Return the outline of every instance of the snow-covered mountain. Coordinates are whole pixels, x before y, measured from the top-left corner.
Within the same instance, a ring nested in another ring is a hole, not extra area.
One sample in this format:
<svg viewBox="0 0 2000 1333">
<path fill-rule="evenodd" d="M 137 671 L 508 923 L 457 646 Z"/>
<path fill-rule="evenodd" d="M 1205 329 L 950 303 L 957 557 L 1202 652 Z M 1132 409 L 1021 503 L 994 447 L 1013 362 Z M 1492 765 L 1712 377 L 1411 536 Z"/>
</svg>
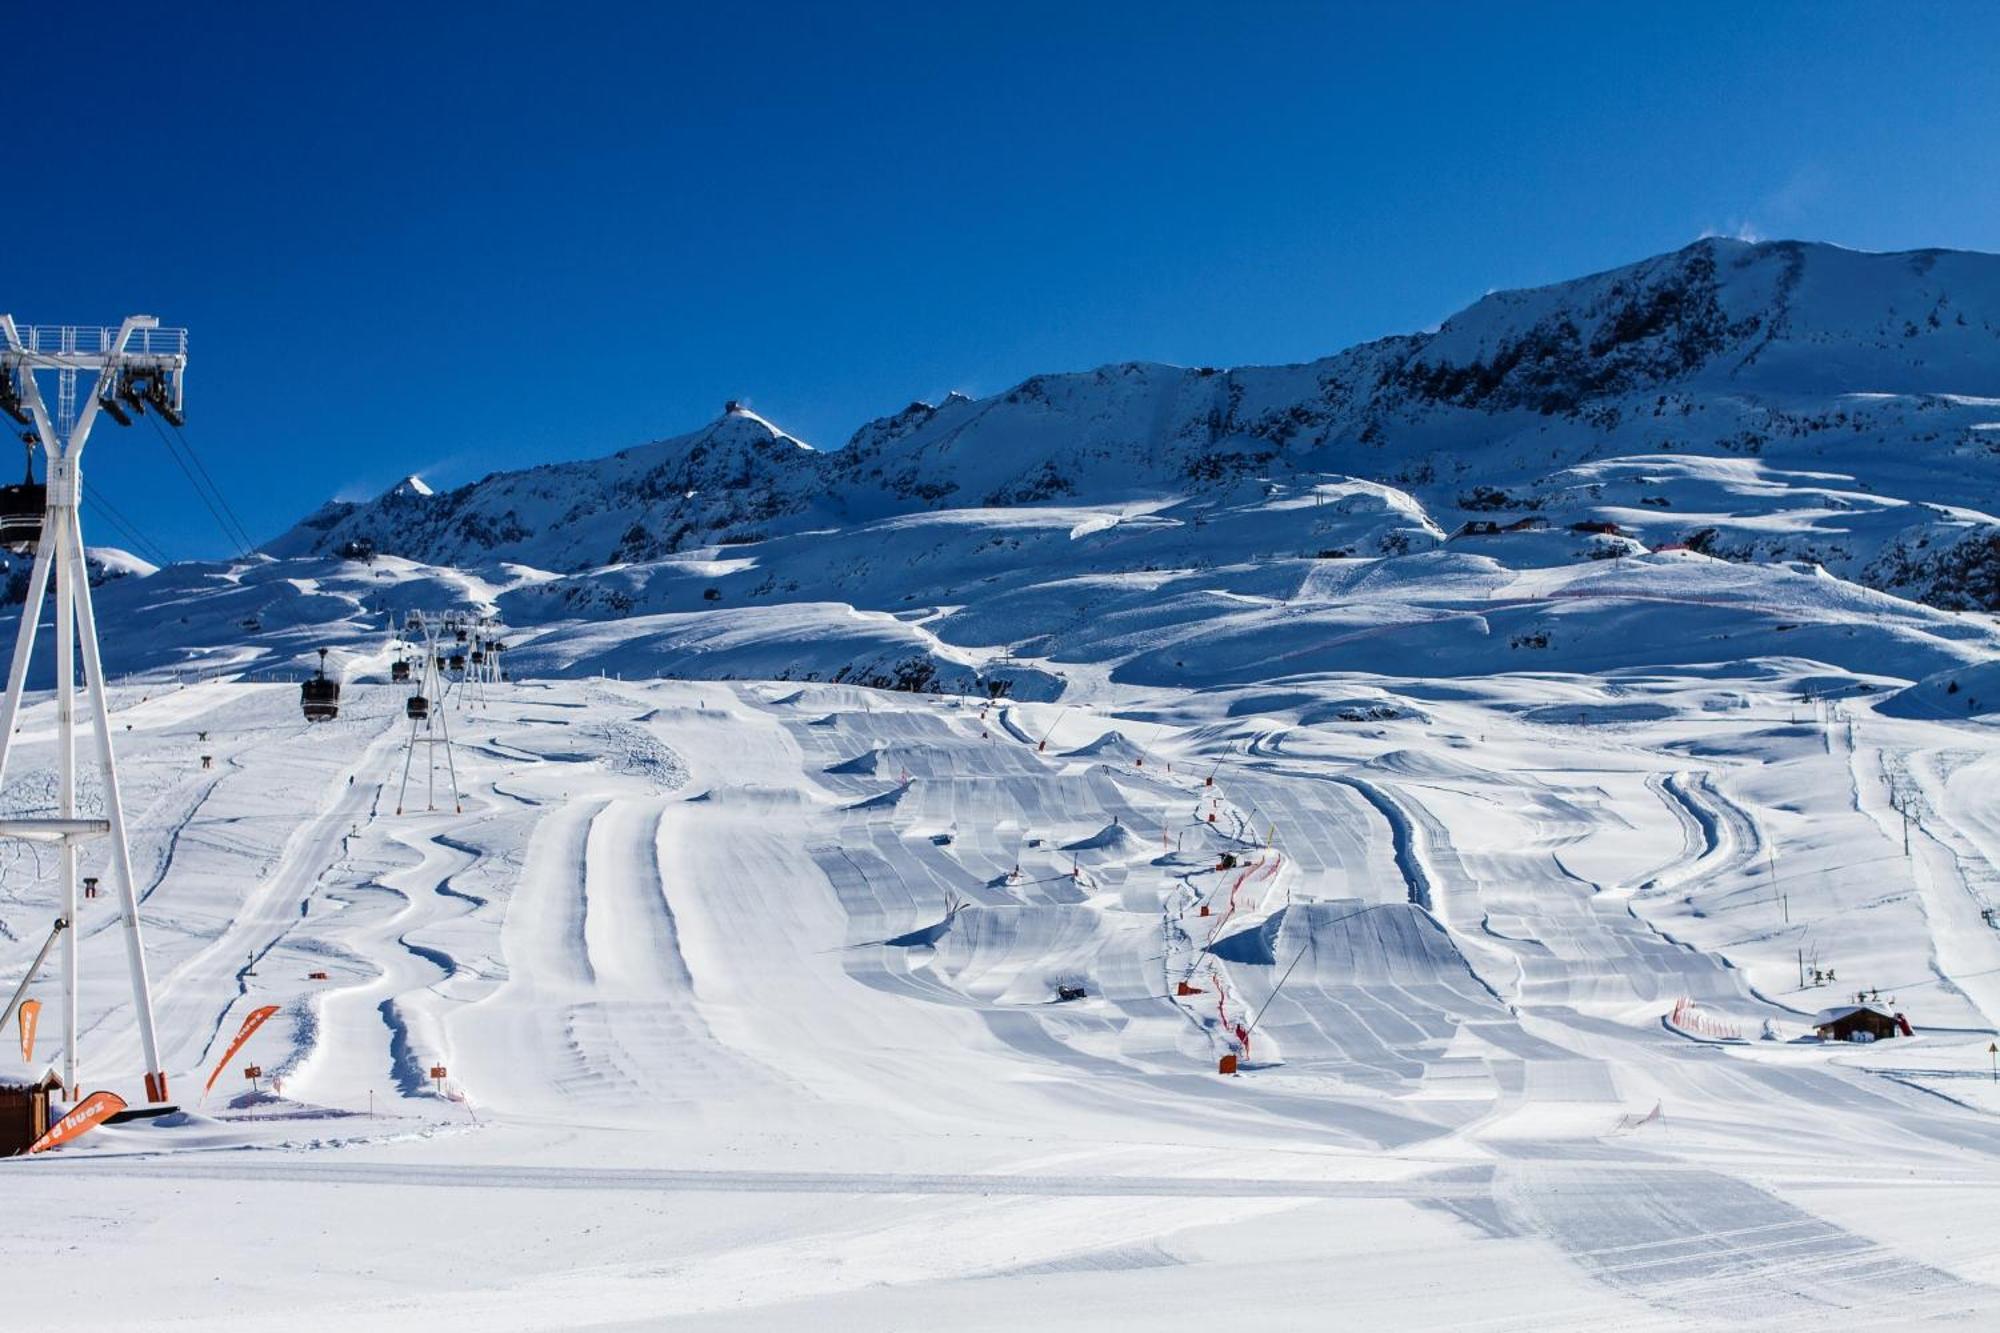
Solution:
<svg viewBox="0 0 2000 1333">
<path fill-rule="evenodd" d="M 386 620 L 412 607 L 472 606 L 506 620 L 524 673 L 814 680 L 1064 698 L 1082 680 L 1196 689 L 1326 671 L 1457 678 L 1525 671 L 1599 672 L 1782 657 L 1916 691 L 1909 706 L 1965 716 L 2000 709 L 2000 689 L 1979 689 L 2000 638 L 1988 613 L 2000 597 L 2000 257 L 1944 251 L 1872 256 L 1821 245 L 1704 240 L 1679 252 L 1570 283 L 1488 296 L 1432 333 L 1380 340 L 1311 364 L 1223 371 L 1136 363 L 1031 379 L 996 397 L 911 405 L 821 452 L 736 405 L 698 432 L 598 458 L 499 474 L 441 493 L 410 477 L 373 502 L 328 504 L 245 563 L 181 565 L 104 589 L 109 660 L 117 670 L 292 666 L 331 645 L 344 673 L 364 680 L 387 672 Z"/>
<path fill-rule="evenodd" d="M 1486 297 L 1432 333 L 1383 339 L 1310 364 L 1218 370 L 1133 363 L 1030 379 L 995 397 L 915 404 L 861 428 L 843 449 L 815 452 L 756 415 L 735 409 L 696 432 L 600 459 L 501 473 L 439 495 L 406 481 L 370 503 L 331 503 L 266 548 L 276 556 L 335 554 L 358 545 L 442 566 L 514 562 L 564 574 L 924 511 L 1142 502 L 1221 493 L 1247 477 L 1283 482 L 1322 472 L 1401 488 L 1446 530 L 1495 511 L 1618 525 L 1649 545 L 1686 541 L 1735 559 L 1809 558 L 1859 582 L 1947 606 L 1992 605 L 1999 582 L 1992 514 L 2000 499 L 2000 256 L 1934 251 L 1876 256 L 1815 244 L 1706 239 L 1675 253 L 1576 281 Z M 1660 459 L 1692 456 L 1748 460 L 1721 480 Z"/>
<path fill-rule="evenodd" d="M 750 412 L 735 408 L 691 435 L 636 447 L 605 458 L 501 473 L 441 495 L 411 476 L 367 504 L 333 501 L 266 548 L 274 556 L 335 554 L 358 546 L 446 565 L 470 565 L 505 560 L 566 571 L 657 556 L 661 553 L 749 532 L 756 525 L 811 509 L 818 453 Z"/>
</svg>

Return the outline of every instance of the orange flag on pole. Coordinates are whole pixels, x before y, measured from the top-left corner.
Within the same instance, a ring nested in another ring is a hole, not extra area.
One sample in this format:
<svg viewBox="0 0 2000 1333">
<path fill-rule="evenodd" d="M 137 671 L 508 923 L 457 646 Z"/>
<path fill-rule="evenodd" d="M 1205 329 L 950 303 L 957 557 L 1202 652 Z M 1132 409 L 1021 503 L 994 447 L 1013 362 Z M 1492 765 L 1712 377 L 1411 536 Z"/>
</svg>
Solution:
<svg viewBox="0 0 2000 1333">
<path fill-rule="evenodd" d="M 38 1019 L 42 1006 L 39 1000 L 30 999 L 23 1002 L 19 1010 L 20 1041 L 23 1062 L 32 1062 Z"/>
<path fill-rule="evenodd" d="M 268 1005 L 257 1008 L 250 1013 L 233 1041 L 210 1075 L 204 1090 L 204 1097 L 211 1091 L 220 1074 L 251 1036 L 265 1021 L 278 1012 L 278 1005 Z"/>
<path fill-rule="evenodd" d="M 91 1095 L 64 1116 L 27 1150 L 29 1154 L 39 1153 L 76 1139 L 111 1116 L 125 1109 L 127 1104 L 120 1096 L 108 1091 L 100 1091 Z"/>
</svg>

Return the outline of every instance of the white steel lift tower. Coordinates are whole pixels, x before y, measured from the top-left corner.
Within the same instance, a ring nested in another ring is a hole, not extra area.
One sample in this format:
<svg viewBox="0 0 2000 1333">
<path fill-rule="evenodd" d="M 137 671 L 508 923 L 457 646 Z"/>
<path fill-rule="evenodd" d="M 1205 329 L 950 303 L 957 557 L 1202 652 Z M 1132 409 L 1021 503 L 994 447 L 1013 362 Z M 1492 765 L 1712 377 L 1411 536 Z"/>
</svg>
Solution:
<svg viewBox="0 0 2000 1333">
<path fill-rule="evenodd" d="M 456 780 L 453 750 L 445 711 L 450 685 L 446 673 L 449 652 L 464 652 L 454 637 L 447 637 L 447 627 L 454 623 L 446 617 L 411 611 L 406 619 L 401 637 L 421 645 L 421 664 L 414 694 L 406 698 L 406 713 L 411 725 L 395 813 L 400 816 L 404 813 L 414 755 L 420 745 L 427 749 L 426 810 L 437 811 L 437 746 L 444 746 L 454 810 L 462 814 L 462 800 Z"/>
<path fill-rule="evenodd" d="M 73 1098 L 78 1089 L 78 929 L 73 929 L 78 903 L 78 843 L 85 838 L 109 836 L 111 876 L 118 898 L 142 1055 L 147 1102 L 166 1103 L 169 1095 L 155 1028 L 134 882 L 79 512 L 81 452 L 101 412 L 126 425 L 134 414 L 152 410 L 180 425 L 187 331 L 161 328 L 152 316 L 129 316 L 120 327 L 17 326 L 11 316 L 0 317 L 0 411 L 29 427 L 25 438 L 45 454 L 46 499 L 0 715 L 0 783 L 4 778 L 43 605 L 53 577 L 56 591 L 55 651 L 58 757 L 58 806 L 54 817 L 0 818 L 0 835 L 57 843 L 63 914 L 57 929 L 62 941 L 65 1087 Z M 83 817 L 77 808 L 76 682 L 81 665 L 103 785 L 103 816 Z M 49 370 L 58 376 L 57 412 L 52 417 L 36 377 Z M 80 372 L 93 372 L 95 381 L 78 411 L 77 380 Z"/>
</svg>

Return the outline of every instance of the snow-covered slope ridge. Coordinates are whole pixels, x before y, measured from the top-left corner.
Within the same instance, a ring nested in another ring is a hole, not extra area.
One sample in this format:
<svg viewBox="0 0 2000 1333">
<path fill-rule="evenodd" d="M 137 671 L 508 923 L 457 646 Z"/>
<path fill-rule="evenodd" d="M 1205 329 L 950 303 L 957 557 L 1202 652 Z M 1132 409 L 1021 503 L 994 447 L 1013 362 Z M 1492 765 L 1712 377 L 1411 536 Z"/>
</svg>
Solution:
<svg viewBox="0 0 2000 1333">
<path fill-rule="evenodd" d="M 566 570 L 650 557 L 691 544 L 750 532 L 761 523 L 814 510 L 815 451 L 748 411 L 736 409 L 689 435 L 632 448 L 603 459 L 550 465 L 493 476 L 442 495 L 410 477 L 367 505 L 332 501 L 266 549 L 279 556 L 337 552 L 356 541 L 437 564 L 479 564 L 501 559 Z"/>
<path fill-rule="evenodd" d="M 1485 297 L 1433 333 L 1385 339 L 1306 365 L 1218 370 L 1135 363 L 1030 379 L 995 397 L 917 404 L 863 427 L 843 449 L 815 452 L 748 411 L 732 411 L 697 432 L 600 459 L 499 474 L 436 496 L 403 484 L 369 504 L 332 503 L 268 546 L 273 555 L 330 554 L 357 540 L 434 565 L 516 561 L 561 573 L 922 510 L 1115 503 L 1202 493 L 1240 479 L 1319 471 L 1382 481 L 1408 491 L 1450 528 L 1466 513 L 1538 509 L 1554 475 L 1566 518 L 1602 498 L 1567 468 L 1608 459 L 1692 455 L 1761 461 L 1786 472 L 1819 472 L 1833 518 L 1802 515 L 1796 531 L 1758 534 L 1747 520 L 1779 505 L 1734 489 L 1692 515 L 1643 463 L 1626 469 L 1616 520 L 1652 545 L 1704 535 L 1723 553 L 1819 559 L 1847 577 L 1945 605 L 1990 603 L 1995 589 L 1992 513 L 2000 502 L 2000 257 L 1939 250 L 1877 256 L 1812 243 L 1705 240 L 1675 253 L 1576 281 Z"/>
</svg>

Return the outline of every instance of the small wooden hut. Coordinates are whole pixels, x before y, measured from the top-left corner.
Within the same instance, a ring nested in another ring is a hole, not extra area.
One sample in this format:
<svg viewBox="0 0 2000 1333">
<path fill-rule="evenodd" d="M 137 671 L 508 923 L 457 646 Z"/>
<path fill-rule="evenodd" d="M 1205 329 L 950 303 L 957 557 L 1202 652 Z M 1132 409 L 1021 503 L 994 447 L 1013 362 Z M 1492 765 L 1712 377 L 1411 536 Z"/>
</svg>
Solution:
<svg viewBox="0 0 2000 1333">
<path fill-rule="evenodd" d="M 52 1092 L 62 1092 L 62 1083 L 52 1068 L 9 1061 L 0 1063 L 0 1157 L 22 1154 L 47 1131 L 52 1121 L 50 1105 Z"/>
<path fill-rule="evenodd" d="M 1864 1040 L 1884 1040 L 1913 1034 L 1907 1019 L 1899 1013 L 1893 1014 L 1867 1004 L 1836 1006 L 1822 1011 L 1811 1020 L 1820 1039 L 1831 1041 L 1853 1041 L 1857 1034 L 1866 1034 Z"/>
</svg>

